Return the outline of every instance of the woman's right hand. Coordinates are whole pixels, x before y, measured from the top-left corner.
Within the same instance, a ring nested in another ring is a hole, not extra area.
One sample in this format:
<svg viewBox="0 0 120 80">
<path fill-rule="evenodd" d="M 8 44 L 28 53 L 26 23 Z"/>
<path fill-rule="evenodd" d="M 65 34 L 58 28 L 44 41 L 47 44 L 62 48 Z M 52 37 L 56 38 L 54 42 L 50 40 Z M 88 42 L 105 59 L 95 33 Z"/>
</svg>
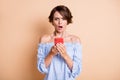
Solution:
<svg viewBox="0 0 120 80">
<path fill-rule="evenodd" d="M 51 48 L 51 49 L 49 54 L 53 56 L 57 55 L 58 51 L 55 45 Z"/>
<path fill-rule="evenodd" d="M 58 50 L 57 52 L 56 46 L 53 46 L 50 51 L 48 55 L 47 55 L 45 59 L 45 64 L 47 68 L 50 64 L 52 59 L 56 54 L 57 56 Z"/>
</svg>

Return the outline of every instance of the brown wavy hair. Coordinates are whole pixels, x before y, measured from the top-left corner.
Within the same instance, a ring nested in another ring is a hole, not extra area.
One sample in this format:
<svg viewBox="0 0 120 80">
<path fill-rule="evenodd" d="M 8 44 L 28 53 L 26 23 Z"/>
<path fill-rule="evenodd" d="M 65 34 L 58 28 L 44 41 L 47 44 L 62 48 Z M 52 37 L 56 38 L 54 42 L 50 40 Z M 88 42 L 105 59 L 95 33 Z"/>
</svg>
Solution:
<svg viewBox="0 0 120 80">
<path fill-rule="evenodd" d="M 52 22 L 53 21 L 54 13 L 57 11 L 62 15 L 65 20 L 67 20 L 67 24 L 72 23 L 72 17 L 73 17 L 69 9 L 68 7 L 67 9 L 67 7 L 63 5 L 59 5 L 59 6 L 54 7 L 51 12 L 48 18 L 49 18 L 49 22 Z"/>
</svg>

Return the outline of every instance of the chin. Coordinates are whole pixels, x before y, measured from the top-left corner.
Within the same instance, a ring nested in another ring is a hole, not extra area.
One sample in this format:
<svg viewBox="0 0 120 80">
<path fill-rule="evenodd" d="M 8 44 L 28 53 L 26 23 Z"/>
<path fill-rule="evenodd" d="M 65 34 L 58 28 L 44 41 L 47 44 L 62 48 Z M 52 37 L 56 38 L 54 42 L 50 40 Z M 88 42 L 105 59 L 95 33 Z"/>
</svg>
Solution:
<svg viewBox="0 0 120 80">
<path fill-rule="evenodd" d="M 65 32 L 63 30 L 59 30 L 56 32 L 60 33 Z"/>
</svg>

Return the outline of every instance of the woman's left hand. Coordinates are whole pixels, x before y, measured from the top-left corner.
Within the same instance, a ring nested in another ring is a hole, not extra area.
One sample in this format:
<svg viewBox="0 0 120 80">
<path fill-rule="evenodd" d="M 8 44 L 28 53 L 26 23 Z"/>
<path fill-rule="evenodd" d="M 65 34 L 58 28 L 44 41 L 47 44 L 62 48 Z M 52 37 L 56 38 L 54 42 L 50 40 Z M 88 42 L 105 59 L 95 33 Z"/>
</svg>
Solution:
<svg viewBox="0 0 120 80">
<path fill-rule="evenodd" d="M 61 57 L 65 58 L 67 56 L 66 47 L 63 45 L 65 44 L 59 43 L 56 44 L 57 49 L 61 56 Z"/>
<path fill-rule="evenodd" d="M 70 69 L 71 71 L 73 67 L 73 61 L 72 60 L 67 53 L 66 48 L 64 45 L 65 44 L 59 43 L 56 45 L 56 47 L 61 56 L 66 62 L 68 66 Z"/>
</svg>

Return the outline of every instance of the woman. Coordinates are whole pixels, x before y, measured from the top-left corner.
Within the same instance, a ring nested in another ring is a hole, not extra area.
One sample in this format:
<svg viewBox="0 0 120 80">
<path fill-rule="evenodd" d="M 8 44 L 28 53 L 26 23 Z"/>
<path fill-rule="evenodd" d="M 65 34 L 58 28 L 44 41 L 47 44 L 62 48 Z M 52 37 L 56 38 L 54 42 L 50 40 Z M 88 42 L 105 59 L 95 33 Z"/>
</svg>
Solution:
<svg viewBox="0 0 120 80">
<path fill-rule="evenodd" d="M 37 54 L 38 60 L 37 64 L 38 69 L 41 73 L 45 73 L 46 75 L 45 79 L 43 80 L 75 80 L 76 77 L 80 74 L 81 70 L 81 54 L 82 52 L 80 40 L 77 36 L 73 35 L 70 34 L 66 32 L 67 25 L 70 23 L 72 23 L 72 16 L 70 11 L 67 7 L 63 5 L 59 5 L 54 8 L 53 9 L 50 14 L 49 18 L 49 22 L 53 25 L 55 30 L 54 31 L 52 34 L 46 35 L 45 35 L 42 37 L 41 38 L 38 49 L 38 56 Z M 60 41 L 55 41 L 57 39 Z"/>
</svg>

